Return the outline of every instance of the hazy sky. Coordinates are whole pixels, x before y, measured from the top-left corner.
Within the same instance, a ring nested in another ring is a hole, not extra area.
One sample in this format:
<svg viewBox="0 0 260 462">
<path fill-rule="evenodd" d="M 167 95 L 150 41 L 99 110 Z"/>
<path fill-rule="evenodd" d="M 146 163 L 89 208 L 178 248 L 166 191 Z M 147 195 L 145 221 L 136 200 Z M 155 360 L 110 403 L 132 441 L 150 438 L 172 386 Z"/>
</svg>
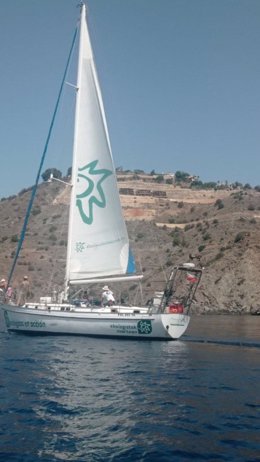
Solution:
<svg viewBox="0 0 260 462">
<path fill-rule="evenodd" d="M 115 164 L 126 169 L 141 169 L 145 171 L 170 172 L 180 170 L 199 175 L 202 181 L 223 181 L 249 183 L 253 186 L 260 184 L 260 58 L 260 0 L 88 0 L 90 30 L 109 128 Z M 1 123 L 0 128 L 1 150 L 0 197 L 5 197 L 33 184 L 44 145 L 79 12 L 77 0 L 0 0 L 0 41 L 1 45 L 0 104 Z M 57 127 L 43 171 L 50 167 L 59 168 L 65 174 L 71 163 L 71 128 L 73 124 L 74 89 L 66 85 L 62 106 L 66 113 L 60 112 Z M 72 63 L 68 81 L 75 83 L 74 67 Z"/>
</svg>

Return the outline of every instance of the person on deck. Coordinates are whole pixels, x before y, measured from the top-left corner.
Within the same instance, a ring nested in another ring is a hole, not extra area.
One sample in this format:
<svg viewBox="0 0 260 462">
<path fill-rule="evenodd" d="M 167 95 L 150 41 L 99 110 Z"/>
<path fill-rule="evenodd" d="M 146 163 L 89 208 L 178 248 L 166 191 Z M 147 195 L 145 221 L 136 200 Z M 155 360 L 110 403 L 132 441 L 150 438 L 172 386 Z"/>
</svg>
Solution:
<svg viewBox="0 0 260 462">
<path fill-rule="evenodd" d="M 5 301 L 6 285 L 6 281 L 3 277 L 3 279 L 1 279 L 0 284 L 0 303 L 4 303 Z"/>
<path fill-rule="evenodd" d="M 110 290 L 108 286 L 104 286 L 102 290 L 102 306 L 110 306 L 114 304 L 115 303 L 115 299 L 112 291 Z"/>
<path fill-rule="evenodd" d="M 28 276 L 24 276 L 23 280 L 19 289 L 18 296 L 17 304 L 21 306 L 24 305 L 30 296 L 30 287 L 29 283 Z"/>
<path fill-rule="evenodd" d="M 2 289 L 6 289 L 7 285 L 6 281 L 3 277 L 3 279 L 1 279 L 0 284 L 0 288 Z"/>
<path fill-rule="evenodd" d="M 11 302 L 13 298 L 13 290 L 11 286 L 9 286 L 6 291 L 5 298 L 6 296 L 6 301 L 7 303 L 11 303 Z"/>
</svg>

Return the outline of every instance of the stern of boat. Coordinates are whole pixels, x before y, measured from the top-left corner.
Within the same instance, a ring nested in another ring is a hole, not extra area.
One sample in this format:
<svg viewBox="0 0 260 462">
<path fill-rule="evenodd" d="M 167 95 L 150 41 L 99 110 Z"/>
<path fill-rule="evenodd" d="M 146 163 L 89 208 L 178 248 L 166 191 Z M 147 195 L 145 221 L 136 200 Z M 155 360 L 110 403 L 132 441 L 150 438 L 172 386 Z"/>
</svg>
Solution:
<svg viewBox="0 0 260 462">
<path fill-rule="evenodd" d="M 166 313 L 161 315 L 161 320 L 164 327 L 168 333 L 168 334 L 173 340 L 178 339 L 184 334 L 188 327 L 190 320 L 190 316 L 183 314 L 168 314 Z"/>
</svg>

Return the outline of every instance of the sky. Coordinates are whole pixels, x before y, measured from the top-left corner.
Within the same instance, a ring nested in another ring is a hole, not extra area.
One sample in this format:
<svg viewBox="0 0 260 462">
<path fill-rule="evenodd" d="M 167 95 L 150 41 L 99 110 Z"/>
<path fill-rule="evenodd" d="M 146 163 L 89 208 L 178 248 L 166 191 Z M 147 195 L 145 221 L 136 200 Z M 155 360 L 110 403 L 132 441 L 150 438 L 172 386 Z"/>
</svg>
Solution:
<svg viewBox="0 0 260 462">
<path fill-rule="evenodd" d="M 107 118 L 115 166 L 130 170 L 139 169 L 149 173 L 153 170 L 159 173 L 182 171 L 197 175 L 203 182 L 212 181 L 249 183 L 253 186 L 260 184 L 260 0 L 88 0 L 87 4 L 91 37 Z M 0 180 L 0 197 L 8 197 L 34 184 L 79 13 L 78 0 L 0 0 L 0 48 L 1 62 L 0 85 L 0 147 L 1 157 Z M 66 85 L 44 169 L 56 167 L 65 175 L 71 163 L 74 93 L 73 87 Z M 67 79 L 70 83 L 76 84 L 74 60 Z"/>
</svg>

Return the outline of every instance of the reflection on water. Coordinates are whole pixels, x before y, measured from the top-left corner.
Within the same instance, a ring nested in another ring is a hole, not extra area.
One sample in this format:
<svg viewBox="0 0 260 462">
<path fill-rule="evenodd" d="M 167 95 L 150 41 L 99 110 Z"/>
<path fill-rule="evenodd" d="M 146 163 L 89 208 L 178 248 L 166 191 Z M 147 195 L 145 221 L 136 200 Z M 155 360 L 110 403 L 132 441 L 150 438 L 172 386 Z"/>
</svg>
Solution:
<svg viewBox="0 0 260 462">
<path fill-rule="evenodd" d="M 225 343 L 230 343 L 246 345 L 260 346 L 260 316 L 218 316 L 210 315 L 208 316 L 192 316 L 190 324 L 183 339 L 184 340 L 193 340 L 212 341 Z"/>
<path fill-rule="evenodd" d="M 256 461 L 259 450 L 257 438 L 259 427 L 259 400 L 256 392 L 259 382 L 259 349 L 228 344 L 229 339 L 251 340 L 257 341 L 257 325 L 260 319 L 223 317 L 193 317 L 186 341 L 170 342 L 145 342 L 89 339 L 82 337 L 29 337 L 17 335 L 0 334 L 1 379 L 0 384 L 0 461 L 46 462 L 67 461 L 79 462 L 90 461 L 185 461 L 194 460 L 248 462 Z M 207 335 L 207 339 L 221 339 L 225 341 L 224 345 L 192 342 L 192 337 L 199 339 Z M 236 330 L 236 323 L 240 324 L 240 330 Z"/>
</svg>

